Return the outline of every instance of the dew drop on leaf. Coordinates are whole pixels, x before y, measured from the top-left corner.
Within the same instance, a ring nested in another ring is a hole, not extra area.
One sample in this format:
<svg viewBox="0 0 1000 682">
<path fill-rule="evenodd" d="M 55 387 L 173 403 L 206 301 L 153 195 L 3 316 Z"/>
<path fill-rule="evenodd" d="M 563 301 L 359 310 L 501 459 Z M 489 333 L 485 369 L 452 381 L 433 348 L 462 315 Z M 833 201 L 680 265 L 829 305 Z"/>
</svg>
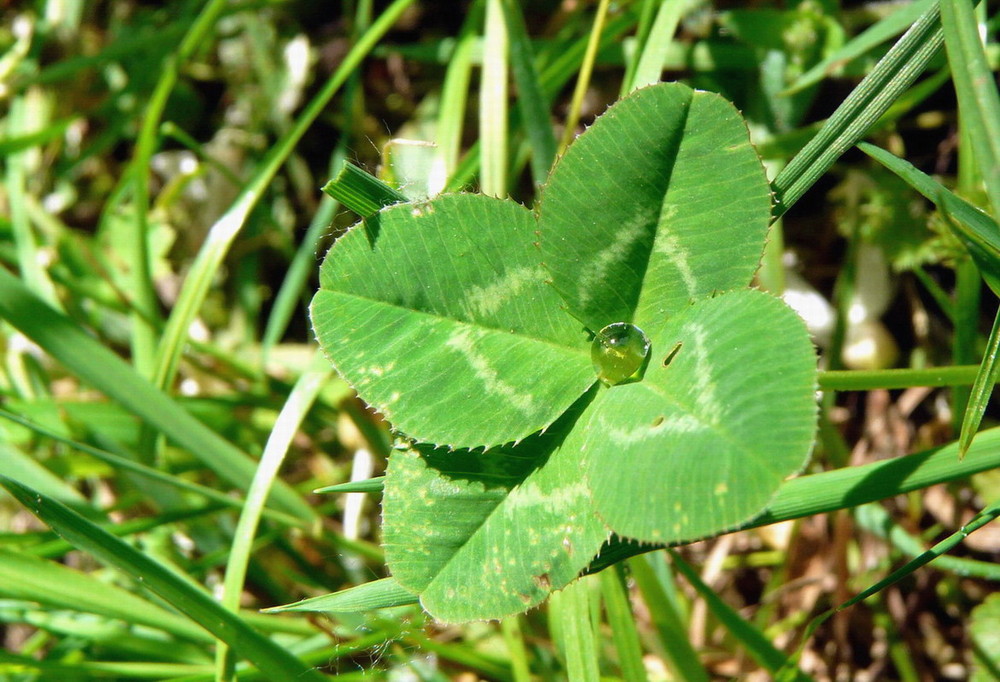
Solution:
<svg viewBox="0 0 1000 682">
<path fill-rule="evenodd" d="M 629 323 L 619 322 L 608 325 L 599 331 L 593 341 L 591 354 L 595 370 L 600 380 L 608 385 L 615 385 L 623 382 L 633 376 L 642 366 L 650 349 L 650 342 L 642 330 Z"/>
</svg>

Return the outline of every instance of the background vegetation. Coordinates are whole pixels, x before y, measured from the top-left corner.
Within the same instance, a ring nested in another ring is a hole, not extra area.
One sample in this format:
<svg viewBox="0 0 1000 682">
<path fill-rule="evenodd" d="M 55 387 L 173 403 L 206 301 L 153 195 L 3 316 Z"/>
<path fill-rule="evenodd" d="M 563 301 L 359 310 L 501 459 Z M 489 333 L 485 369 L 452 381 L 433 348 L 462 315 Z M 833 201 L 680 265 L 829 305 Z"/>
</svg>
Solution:
<svg viewBox="0 0 1000 682">
<path fill-rule="evenodd" d="M 583 587 L 552 608 L 578 610 L 581 632 L 567 632 L 545 607 L 499 623 L 435 626 L 414 605 L 327 617 L 300 613 L 261 615 L 259 610 L 383 577 L 376 494 L 312 494 L 316 488 L 381 474 L 391 441 L 387 425 L 358 401 L 318 354 L 305 313 L 324 250 L 357 217 L 317 191 L 348 159 L 415 197 L 447 187 L 509 194 L 529 206 L 548 167 L 533 150 L 531 117 L 504 86 L 526 59 L 534 59 L 543 112 L 564 143 L 645 75 L 719 92 L 741 108 L 771 177 L 778 174 L 929 2 L 856 4 L 807 0 L 779 5 L 691 2 L 521 2 L 526 32 L 497 35 L 485 2 L 97 2 L 38 0 L 0 8 L 0 158 L 0 350 L 0 474 L 19 482 L 0 498 L 0 679 L 301 679 L 306 673 L 399 679 L 768 679 L 799 649 L 801 671 L 815 679 L 997 679 L 999 531 L 986 525 L 943 558 L 805 634 L 810 619 L 878 581 L 1000 498 L 1000 476 L 990 471 L 855 508 L 722 536 L 673 551 L 648 553 L 579 583 Z M 821 434 L 810 472 L 904 456 L 955 440 L 996 305 L 974 264 L 935 207 L 862 153 L 852 149 L 821 179 L 804 185 L 772 232 L 758 281 L 809 314 L 825 369 L 869 370 L 957 365 L 965 369 L 897 382 L 874 375 L 825 385 Z M 958 117 L 955 91 L 942 51 L 875 125 L 869 139 L 932 174 L 976 205 L 988 206 L 972 149 L 983 144 Z M 997 69 L 996 21 L 979 7 L 989 66 Z"/>
</svg>

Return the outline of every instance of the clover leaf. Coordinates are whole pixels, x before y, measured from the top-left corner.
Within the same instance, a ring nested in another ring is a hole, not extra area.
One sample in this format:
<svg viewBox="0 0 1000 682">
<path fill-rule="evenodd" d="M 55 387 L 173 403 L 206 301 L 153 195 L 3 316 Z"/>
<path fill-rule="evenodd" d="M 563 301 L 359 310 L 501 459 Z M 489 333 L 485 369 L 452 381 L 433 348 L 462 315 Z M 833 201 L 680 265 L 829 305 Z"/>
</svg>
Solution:
<svg viewBox="0 0 1000 682">
<path fill-rule="evenodd" d="M 474 195 L 453 195 L 385 208 L 338 239 L 325 260 L 312 312 L 317 337 L 337 369 L 362 397 L 416 443 L 391 455 L 384 492 L 383 519 L 387 562 L 399 584 L 419 595 L 426 610 L 444 621 L 495 618 L 529 608 L 572 580 L 589 564 L 611 533 L 644 542 L 679 543 L 732 529 L 762 513 L 783 479 L 801 469 L 809 454 L 815 428 L 815 355 L 802 322 L 779 299 L 749 288 L 766 238 L 771 201 L 768 183 L 739 113 L 723 98 L 675 83 L 644 88 L 615 104 L 573 143 L 549 176 L 535 213 L 513 202 Z M 590 357 L 593 335 L 618 322 L 639 327 L 650 341 L 650 354 L 635 376 L 600 382 Z"/>
</svg>

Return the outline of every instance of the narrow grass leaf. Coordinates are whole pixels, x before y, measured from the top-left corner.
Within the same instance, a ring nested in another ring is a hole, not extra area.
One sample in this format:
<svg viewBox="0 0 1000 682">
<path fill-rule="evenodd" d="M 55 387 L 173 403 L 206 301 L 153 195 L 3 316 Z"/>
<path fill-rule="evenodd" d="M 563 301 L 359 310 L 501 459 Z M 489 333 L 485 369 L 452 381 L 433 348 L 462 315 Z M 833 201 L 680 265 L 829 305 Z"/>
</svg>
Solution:
<svg viewBox="0 0 1000 682">
<path fill-rule="evenodd" d="M 958 454 L 960 459 L 965 456 L 979 428 L 994 388 L 1000 377 L 1000 311 L 998 311 L 986 345 L 981 366 L 968 398 L 960 429 Z"/>
<path fill-rule="evenodd" d="M 54 440 L 93 457 L 121 471 L 128 471 L 142 477 L 194 493 L 227 507 L 239 509 L 243 507 L 244 501 L 217 490 L 153 468 L 133 460 L 60 435 L 54 431 L 6 410 L 0 409 L 0 418 L 6 419 L 32 430 L 40 436 Z M 20 476 L 16 466 L 4 470 L 6 475 L 54 498 L 86 516 L 86 510 L 80 509 L 63 497 L 49 489 L 37 478 L 29 478 L 23 469 Z M 273 520 L 290 525 L 296 525 L 300 522 L 298 518 L 269 509 L 264 512 Z M 74 489 L 70 488 L 74 496 L 80 495 Z"/>
<path fill-rule="evenodd" d="M 853 370 L 822 371 L 819 375 L 818 384 L 820 390 L 831 391 L 865 391 L 877 389 L 897 389 L 923 386 L 934 387 L 970 385 L 974 382 L 979 370 L 979 365 L 934 367 L 923 369 Z"/>
<path fill-rule="evenodd" d="M 39 247 L 38 239 L 32 227 L 27 208 L 28 154 L 26 150 L 10 154 L 4 158 L 4 188 L 6 192 L 5 200 L 20 273 L 28 287 L 54 307 L 60 307 L 53 285 L 45 265 L 48 261 Z M 42 98 L 23 95 L 12 98 L 6 122 L 7 131 L 14 136 L 32 131 L 45 122 L 41 108 Z"/>
<path fill-rule="evenodd" d="M 338 174 L 322 188 L 323 192 L 363 218 L 370 217 L 386 206 L 407 201 L 406 196 L 352 163 L 344 161 Z"/>
<path fill-rule="evenodd" d="M 328 486 L 316 489 L 312 492 L 319 494 L 324 493 L 349 493 L 353 492 L 364 493 L 381 493 L 383 489 L 385 477 L 381 476 L 365 480 L 353 481 Z"/>
<path fill-rule="evenodd" d="M 637 557 L 629 561 L 630 569 L 656 628 L 660 644 L 667 657 L 667 664 L 678 679 L 690 682 L 707 682 L 711 679 L 690 641 L 680 614 L 664 588 L 649 561 L 658 555 L 650 555 L 646 557 Z"/>
<path fill-rule="evenodd" d="M 395 0 L 378 18 L 346 55 L 335 72 L 308 104 L 285 135 L 273 145 L 257 171 L 228 209 L 213 225 L 189 271 L 163 333 L 158 349 L 153 379 L 155 385 L 161 388 L 168 386 L 175 376 L 191 325 L 200 310 L 220 266 L 234 240 L 241 230 L 254 207 L 262 197 L 269 184 L 301 138 L 379 39 L 385 34 L 413 2 L 413 0 Z"/>
<path fill-rule="evenodd" d="M 960 529 L 932 547 L 911 560 L 888 576 L 837 607 L 835 611 L 841 611 L 862 601 L 911 574 L 915 571 L 958 546 L 968 535 L 996 519 L 1000 514 L 1000 502 L 989 506 L 981 511 Z"/>
<path fill-rule="evenodd" d="M 130 294 L 134 310 L 131 316 L 132 328 L 132 360 L 139 374 L 145 377 L 152 376 L 157 343 L 159 309 L 150 266 L 153 260 L 150 250 L 148 215 L 149 205 L 150 162 L 158 143 L 160 121 L 170 96 L 179 78 L 181 68 L 197 48 L 205 43 L 208 35 L 228 3 L 224 0 L 209 0 L 203 6 L 176 49 L 163 63 L 163 67 L 148 101 L 144 102 L 142 119 L 129 172 L 123 176 L 121 182 L 131 184 L 134 223 L 132 237 L 126 242 L 129 253 Z M 167 384 L 157 383 L 161 388 Z"/>
<path fill-rule="evenodd" d="M 428 179 L 428 191 L 433 196 L 444 190 L 457 168 L 461 151 L 463 133 L 473 61 L 473 54 L 479 40 L 479 29 L 482 24 L 484 0 L 476 0 L 469 8 L 450 57 L 441 90 L 440 110 L 437 125 L 437 140 L 436 155 L 432 163 L 431 175 Z"/>
<path fill-rule="evenodd" d="M 296 682 L 325 679 L 318 672 L 304 665 L 287 651 L 249 627 L 238 617 L 225 609 L 209 596 L 153 559 L 84 519 L 59 503 L 12 480 L 0 477 L 0 483 L 24 506 L 75 546 L 126 573 L 162 598 L 169 604 L 230 646 L 275 681 Z"/>
<path fill-rule="evenodd" d="M 938 206 L 952 230 L 967 247 L 984 279 L 995 293 L 1000 297 L 1000 226 L 992 218 L 948 190 L 907 162 L 873 145 L 862 143 L 860 148 L 898 175 L 915 189 Z M 979 427 L 994 386 L 1000 376 L 1000 363 L 997 358 L 1000 351 L 1000 312 L 993 325 L 981 365 L 967 400 L 961 424 L 959 440 L 959 458 L 964 457 Z"/>
<path fill-rule="evenodd" d="M 104 515 L 66 480 L 52 472 L 39 461 L 37 454 L 29 454 L 12 445 L 0 441 L 0 459 L 3 463 L 4 475 L 19 481 L 56 499 L 70 507 L 82 515 L 92 518 L 99 518 Z M 0 416 L 8 416 L 0 409 Z"/>
<path fill-rule="evenodd" d="M 277 481 L 278 473 L 294 437 L 324 383 L 332 373 L 328 362 L 317 352 L 308 368 L 301 374 L 280 411 L 272 429 L 247 494 L 234 534 L 226 565 L 221 604 L 233 612 L 238 611 L 248 566 L 260 521 L 269 492 Z M 231 676 L 234 662 L 222 645 L 216 651 L 217 669 L 221 677 Z"/>
<path fill-rule="evenodd" d="M 955 86 L 961 124 L 967 128 L 968 139 L 974 141 L 968 146 L 977 162 L 980 174 L 995 215 L 1000 214 L 1000 99 L 993 73 L 986 58 L 973 3 L 963 0 L 941 0 L 941 20 L 949 62 Z"/>
<path fill-rule="evenodd" d="M 520 5 L 516 0 L 501 0 L 510 44 L 510 60 L 518 95 L 517 102 L 521 115 L 521 123 L 531 146 L 531 168 L 535 186 L 543 184 L 555 159 L 557 145 L 550 120 L 548 103 L 542 92 L 533 52 Z"/>
<path fill-rule="evenodd" d="M 482 150 L 481 191 L 486 195 L 501 198 L 507 197 L 508 150 L 507 146 L 508 76 L 508 38 L 501 0 L 485 0 L 486 6 L 481 77 L 479 118 L 480 124 L 479 136 Z"/>
<path fill-rule="evenodd" d="M 8 549 L 0 547 L 0 593 L 4 598 L 35 602 L 51 609 L 62 609 L 119 619 L 133 626 L 148 626 L 187 640 L 198 642 L 209 642 L 213 640 L 208 633 L 189 619 L 168 611 L 143 598 L 116 586 L 53 561 L 49 561 Z"/>
<path fill-rule="evenodd" d="M 585 38 L 571 44 L 568 48 L 558 53 L 555 58 L 540 70 L 540 83 L 544 97 L 551 101 L 575 73 L 587 45 L 587 39 Z M 471 145 L 459 163 L 454 173 L 450 176 L 444 191 L 453 192 L 465 189 L 472 181 L 480 166 L 481 154 L 481 144 L 477 141 Z M 610 21 L 601 39 L 600 50 L 614 44 L 635 24 L 632 17 L 626 14 Z M 519 127 L 520 111 L 514 110 L 511 114 L 511 126 L 514 130 Z"/>
<path fill-rule="evenodd" d="M 600 573 L 601 591 L 609 624 L 624 682 L 644 682 L 648 680 L 642 658 L 642 649 L 622 568 L 620 564 L 615 567 Z"/>
<path fill-rule="evenodd" d="M 902 93 L 906 91 L 938 51 L 943 40 L 938 20 L 938 7 L 936 0 L 841 104 L 818 133 L 782 170 L 772 183 L 777 201 L 774 212 L 775 219 L 784 214 L 830 167 L 842 154 L 856 144 Z"/>
<path fill-rule="evenodd" d="M 912 557 L 917 556 L 928 550 L 923 540 L 909 533 L 897 522 L 892 518 L 884 506 L 875 503 L 855 507 L 853 515 L 859 526 L 879 537 L 889 540 L 897 550 Z M 936 568 L 959 576 L 980 578 L 1000 583 L 1000 564 L 968 558 L 943 555 L 936 559 Z"/>
<path fill-rule="evenodd" d="M 262 365 L 266 366 L 269 352 L 283 337 L 294 314 L 301 302 L 305 293 L 307 283 L 314 274 L 319 242 L 328 231 L 340 204 L 330 197 L 323 197 L 286 271 L 280 287 L 274 297 L 271 310 L 261 340 Z M 331 168 L 338 168 L 344 161 L 347 143 L 338 145 L 331 158 Z"/>
<path fill-rule="evenodd" d="M 77 117 L 67 117 L 50 123 L 42 128 L 19 134 L 8 134 L 0 138 L 0 157 L 7 157 L 13 154 L 43 145 L 63 135 L 67 129 L 82 119 Z"/>
<path fill-rule="evenodd" d="M 30 656 L 20 656 L 0 649 L 0 665 L 9 670 L 17 670 L 19 675 L 35 672 L 43 675 L 35 679 L 69 680 L 80 679 L 83 674 L 87 680 L 110 679 L 120 679 L 137 680 L 148 679 L 163 682 L 177 676 L 194 674 L 207 668 L 206 665 L 159 663 L 102 661 L 77 661 L 70 663 L 63 663 L 46 660 L 40 661 Z"/>
<path fill-rule="evenodd" d="M 578 124 L 584 97 L 589 87 L 594 64 L 601 42 L 610 2 L 606 0 L 599 0 L 591 30 L 582 62 L 579 67 L 577 78 L 564 126 L 563 136 L 559 148 L 561 152 L 568 147 L 576 135 L 576 128 Z"/>
<path fill-rule="evenodd" d="M 598 682 L 600 678 L 598 663 L 600 657 L 591 613 L 590 578 L 586 577 L 572 583 L 554 596 L 549 608 L 550 619 L 558 619 L 559 625 L 561 651 L 565 661 L 567 677 L 575 682 Z"/>
<path fill-rule="evenodd" d="M 693 568 L 682 559 L 679 554 L 671 550 L 670 555 L 674 565 L 705 601 L 709 609 L 716 618 L 744 647 L 750 657 L 769 672 L 774 673 L 786 667 L 788 658 L 774 646 L 766 635 L 741 616 L 705 583 Z M 811 679 L 799 671 L 792 679 L 805 681 Z"/>
<path fill-rule="evenodd" d="M 343 613 L 366 613 L 376 609 L 417 604 L 419 600 L 417 595 L 401 586 L 391 577 L 377 580 L 333 593 L 303 600 L 290 604 L 263 609 L 264 613 L 276 613 L 290 611 Z"/>
<path fill-rule="evenodd" d="M 104 393 L 173 441 L 185 448 L 223 479 L 242 489 L 248 488 L 257 465 L 244 453 L 196 419 L 140 376 L 122 360 L 81 329 L 77 324 L 48 306 L 5 269 L 0 268 L 0 316 L 31 339 L 81 380 Z M 301 519 L 313 519 L 313 511 L 292 488 L 280 481 L 273 492 L 273 501 L 277 507 Z"/>
<path fill-rule="evenodd" d="M 942 483 L 963 479 L 973 474 L 1000 467 L 1000 428 L 990 428 L 979 433 L 962 461 L 957 458 L 958 442 L 893 459 L 793 478 L 780 487 L 765 512 L 740 528 L 753 528 L 857 506 Z M 642 546 L 632 542 L 613 540 L 587 568 L 587 572 L 596 572 L 625 558 L 662 548 L 663 544 Z"/>
<path fill-rule="evenodd" d="M 638 10 L 633 40 L 630 44 L 631 49 L 625 49 L 623 43 L 623 55 L 625 63 L 625 70 L 619 92 L 619 99 L 631 92 L 631 85 L 654 20 L 657 5 L 662 3 L 666 0 L 643 0 Z"/>
<path fill-rule="evenodd" d="M 964 460 L 956 461 L 958 447 L 955 443 L 890 460 L 795 478 L 784 484 L 764 515 L 747 527 L 753 527 L 851 507 L 924 488 L 940 483 L 956 480 L 993 468 L 1000 467 L 1000 427 L 982 431 L 970 448 Z"/>
<path fill-rule="evenodd" d="M 785 91 L 786 95 L 801 91 L 819 82 L 845 64 L 864 55 L 882 43 L 904 32 L 922 15 L 930 9 L 935 0 L 919 0 L 902 6 L 898 9 L 869 27 L 805 72 Z"/>
<path fill-rule="evenodd" d="M 911 164 L 876 146 L 861 142 L 858 147 L 901 178 L 940 209 L 945 216 L 953 219 L 947 224 L 968 249 L 986 282 L 996 294 L 1000 297 L 1000 225 L 991 217 L 970 203 L 956 195 L 929 176 L 920 171 Z"/>
<path fill-rule="evenodd" d="M 658 82 L 662 74 L 667 53 L 681 18 L 688 8 L 686 2 L 678 0 L 663 0 L 657 12 L 655 20 L 643 46 L 634 75 L 627 92 Z"/>
<path fill-rule="evenodd" d="M 531 682 L 532 678 L 528 656 L 523 634 L 520 625 L 520 616 L 514 615 L 502 619 L 500 625 L 502 634 L 510 656 L 514 682 Z"/>
</svg>

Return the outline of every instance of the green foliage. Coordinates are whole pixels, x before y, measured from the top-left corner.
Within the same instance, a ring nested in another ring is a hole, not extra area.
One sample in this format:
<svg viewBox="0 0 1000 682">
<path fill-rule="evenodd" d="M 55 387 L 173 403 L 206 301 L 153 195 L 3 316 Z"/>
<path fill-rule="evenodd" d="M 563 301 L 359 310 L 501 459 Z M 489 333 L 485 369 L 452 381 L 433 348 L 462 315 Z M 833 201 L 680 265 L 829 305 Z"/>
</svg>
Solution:
<svg viewBox="0 0 1000 682">
<path fill-rule="evenodd" d="M 971 679 L 975 682 L 986 682 L 997 679 L 1000 674 L 1000 594 L 992 594 L 987 597 L 985 601 L 974 609 L 971 615 L 972 620 L 971 625 L 975 666 L 973 675 Z"/>
<path fill-rule="evenodd" d="M 311 3 L 50 1 L 2 4 L 0 26 L 0 503 L 0 678 L 23 680 L 431 679 L 708 679 L 881 677 L 904 680 L 1000 676 L 995 658 L 997 550 L 979 530 L 1000 515 L 986 472 L 1000 472 L 1000 434 L 989 398 L 1000 371 L 1000 316 L 988 336 L 991 291 L 1000 281 L 1000 143 L 994 7 L 957 0 L 864 4 L 809 0 L 781 5 L 664 0 L 541 3 L 501 0 Z M 816 373 L 802 324 L 774 295 L 801 283 L 836 316 L 819 364 L 835 365 L 841 340 L 857 337 L 850 314 L 860 241 L 874 241 L 896 266 L 880 296 L 889 312 L 875 324 L 899 346 L 899 368 Z M 307 307 L 316 290 L 317 255 L 342 235 L 323 269 L 316 327 L 342 376 L 336 378 L 309 331 Z M 866 600 L 823 623 L 842 593 Z M 850 229 L 837 233 L 831 203 L 839 199 Z M 600 333 L 639 329 L 619 347 Z M 828 193 L 832 165 L 846 192 Z M 820 428 L 810 457 L 818 385 Z M 860 145 L 901 180 L 850 148 Z"/>
<path fill-rule="evenodd" d="M 392 454 L 384 495 L 384 529 L 388 564 L 400 584 L 418 594 L 429 613 L 448 621 L 501 617 L 527 608 L 572 581 L 596 554 L 609 533 L 646 542 L 684 542 L 730 529 L 762 512 L 783 479 L 804 466 L 815 430 L 815 358 L 805 328 L 792 311 L 767 294 L 745 290 L 759 260 L 771 209 L 767 182 L 738 113 L 719 97 L 672 83 L 641 89 L 609 109 L 567 151 L 544 185 L 537 217 L 513 202 L 463 194 L 392 206 L 359 224 L 338 241 L 325 259 L 312 311 L 317 337 L 338 370 L 366 400 L 415 441 L 462 449 L 442 454 L 414 447 Z M 588 353 L 594 337 L 613 324 L 640 326 L 649 338 L 628 368 L 597 362 L 598 383 Z M 622 384 L 646 360 L 641 377 Z"/>
</svg>

